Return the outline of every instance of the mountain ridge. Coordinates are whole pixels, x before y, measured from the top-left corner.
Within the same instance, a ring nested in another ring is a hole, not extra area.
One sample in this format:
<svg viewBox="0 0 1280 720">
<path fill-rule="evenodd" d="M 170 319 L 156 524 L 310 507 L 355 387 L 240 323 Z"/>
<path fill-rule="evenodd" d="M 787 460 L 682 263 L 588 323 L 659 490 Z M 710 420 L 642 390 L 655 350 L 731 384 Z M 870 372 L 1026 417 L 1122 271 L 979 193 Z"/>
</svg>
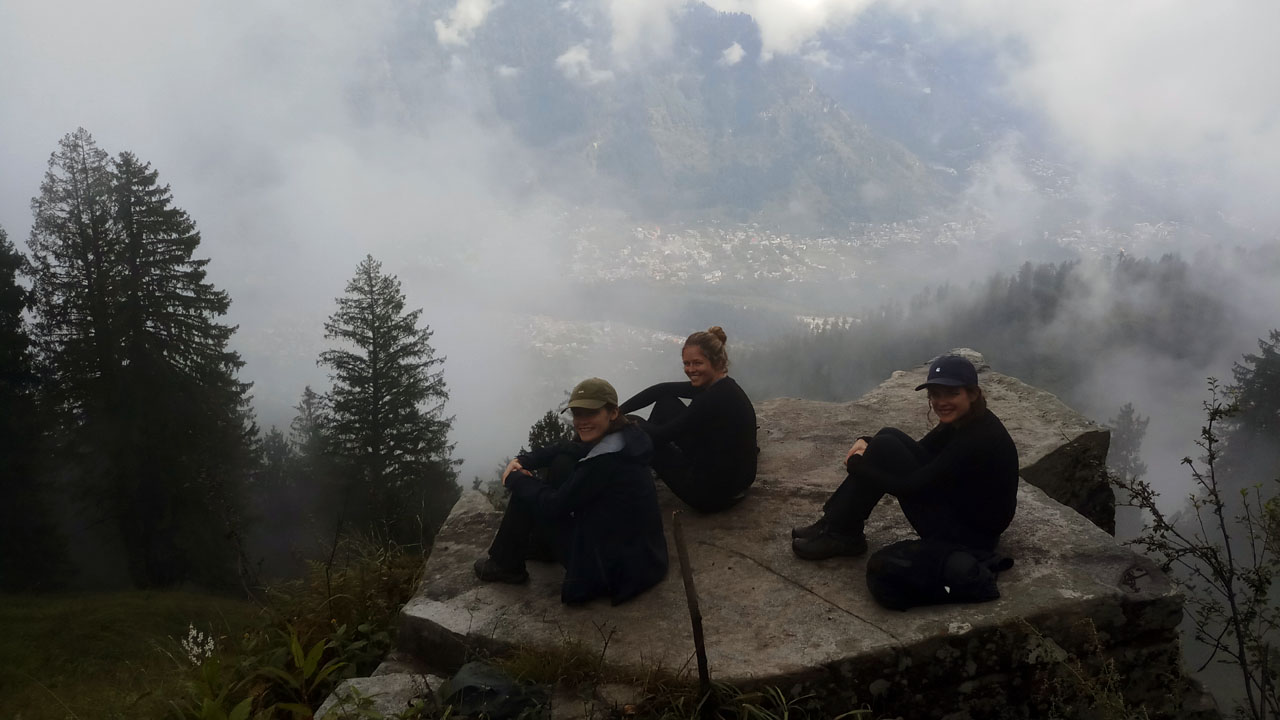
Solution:
<svg viewBox="0 0 1280 720">
<path fill-rule="evenodd" d="M 575 203 L 593 206 L 618 205 L 634 217 L 660 222 L 700 219 L 738 221 L 764 220 L 782 227 L 810 230 L 838 229 L 852 222 L 903 220 L 919 216 L 946 203 L 949 194 L 930 167 L 898 141 L 877 132 L 825 93 L 798 59 L 777 56 L 762 62 L 759 29 L 747 14 L 718 12 L 701 3 L 690 4 L 676 17 L 670 54 L 644 60 L 642 67 L 625 67 L 610 51 L 607 18 L 586 22 L 562 3 L 532 0 L 495 6 L 465 45 L 434 43 L 439 67 L 457 67 L 454 58 L 462 58 L 472 83 L 489 89 L 497 116 L 549 166 L 561 168 L 560 177 L 539 176 Z M 425 9 L 432 18 L 446 15 L 443 2 Z"/>
</svg>

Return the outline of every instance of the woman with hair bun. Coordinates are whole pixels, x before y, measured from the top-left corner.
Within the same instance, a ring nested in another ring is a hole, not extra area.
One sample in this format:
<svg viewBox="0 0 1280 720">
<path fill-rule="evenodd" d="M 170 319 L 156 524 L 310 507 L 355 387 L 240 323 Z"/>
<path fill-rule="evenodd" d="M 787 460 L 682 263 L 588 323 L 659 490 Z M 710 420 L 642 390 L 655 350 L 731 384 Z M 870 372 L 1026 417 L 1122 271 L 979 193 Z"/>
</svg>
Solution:
<svg viewBox="0 0 1280 720">
<path fill-rule="evenodd" d="M 727 336 L 720 326 L 688 335 L 682 350 L 683 367 L 689 382 L 659 383 L 644 390 L 622 403 L 620 411 L 629 413 L 653 405 L 648 421 L 637 419 L 637 423 L 652 438 L 655 449 L 651 464 L 657 475 L 682 501 L 701 512 L 712 513 L 729 508 L 742 499 L 755 478 L 757 469 L 756 418 L 753 405 L 743 389 L 728 375 Z M 692 400 L 686 407 L 681 398 Z"/>
</svg>

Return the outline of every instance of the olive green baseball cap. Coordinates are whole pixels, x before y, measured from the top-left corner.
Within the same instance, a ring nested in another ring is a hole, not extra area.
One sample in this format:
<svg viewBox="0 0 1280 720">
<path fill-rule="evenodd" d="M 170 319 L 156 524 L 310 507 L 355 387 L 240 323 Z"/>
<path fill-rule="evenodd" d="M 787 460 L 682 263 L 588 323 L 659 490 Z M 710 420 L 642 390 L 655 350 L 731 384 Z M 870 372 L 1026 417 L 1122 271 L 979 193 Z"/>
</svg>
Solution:
<svg viewBox="0 0 1280 720">
<path fill-rule="evenodd" d="M 600 378 L 589 378 L 577 384 L 572 391 L 566 409 L 570 409 L 575 407 L 595 410 L 610 405 L 618 406 L 618 397 L 615 389 L 611 384 Z"/>
</svg>

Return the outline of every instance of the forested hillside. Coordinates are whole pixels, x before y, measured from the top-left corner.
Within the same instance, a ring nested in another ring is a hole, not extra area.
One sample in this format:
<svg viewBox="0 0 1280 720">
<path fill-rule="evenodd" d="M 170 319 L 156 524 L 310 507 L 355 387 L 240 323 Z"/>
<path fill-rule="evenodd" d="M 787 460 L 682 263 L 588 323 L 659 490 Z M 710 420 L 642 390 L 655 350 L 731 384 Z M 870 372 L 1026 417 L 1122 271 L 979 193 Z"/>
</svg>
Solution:
<svg viewBox="0 0 1280 720">
<path fill-rule="evenodd" d="M 1224 299 L 1194 280 L 1195 270 L 1181 257 L 1170 255 L 1156 260 L 1121 256 L 1095 265 L 1076 261 L 1022 266 L 1015 274 L 996 274 L 980 283 L 943 286 L 924 290 L 904 304 L 890 303 L 864 314 L 830 320 L 811 331 L 753 350 L 742 361 L 740 371 L 763 397 L 786 395 L 831 400 L 855 398 L 894 369 L 922 362 L 948 348 L 966 346 L 981 350 L 1001 371 L 1067 395 L 1110 353 L 1131 350 L 1201 366 L 1220 349 L 1229 332 Z"/>
</svg>

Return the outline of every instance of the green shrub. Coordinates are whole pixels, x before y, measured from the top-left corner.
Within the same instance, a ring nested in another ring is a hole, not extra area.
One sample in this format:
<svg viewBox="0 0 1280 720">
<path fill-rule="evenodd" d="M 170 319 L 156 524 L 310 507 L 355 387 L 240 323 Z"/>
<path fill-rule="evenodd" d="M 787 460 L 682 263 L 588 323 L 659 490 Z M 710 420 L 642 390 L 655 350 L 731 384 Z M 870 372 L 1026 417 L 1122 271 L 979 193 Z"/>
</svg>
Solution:
<svg viewBox="0 0 1280 720">
<path fill-rule="evenodd" d="M 198 665 L 189 681 L 187 697 L 171 702 L 170 716 L 178 720 L 244 720 L 264 718 L 307 718 L 344 678 L 369 674 L 394 645 L 393 629 L 398 613 L 415 588 L 423 562 L 422 554 L 394 543 L 358 536 L 340 537 L 328 562 L 310 562 L 307 577 L 266 589 L 266 623 L 247 630 Z"/>
</svg>

